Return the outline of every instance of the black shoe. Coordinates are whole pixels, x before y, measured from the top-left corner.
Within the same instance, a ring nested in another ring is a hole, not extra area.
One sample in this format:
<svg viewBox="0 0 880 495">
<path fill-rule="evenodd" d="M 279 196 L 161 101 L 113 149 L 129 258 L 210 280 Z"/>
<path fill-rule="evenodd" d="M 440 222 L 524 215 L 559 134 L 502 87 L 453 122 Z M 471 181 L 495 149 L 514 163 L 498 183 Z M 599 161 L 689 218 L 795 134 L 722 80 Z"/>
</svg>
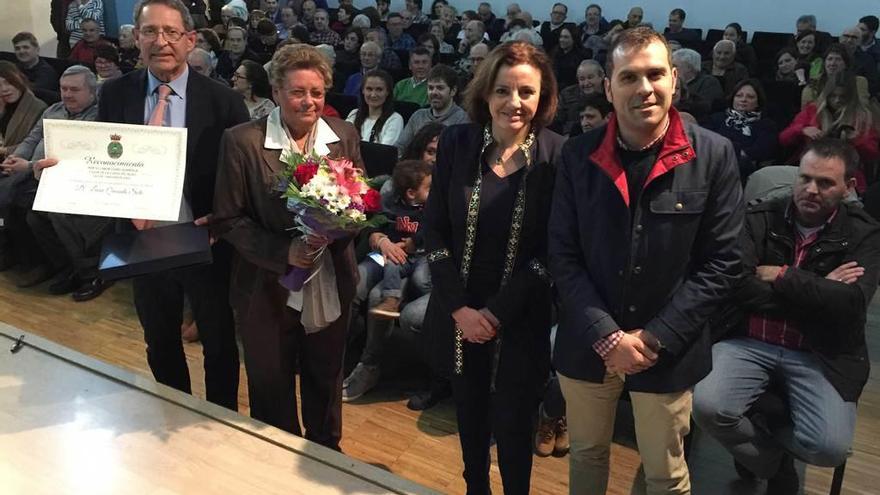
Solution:
<svg viewBox="0 0 880 495">
<path fill-rule="evenodd" d="M 443 400 L 452 395 L 451 387 L 448 381 L 443 381 L 443 383 L 432 387 L 432 390 L 415 394 L 408 401 L 406 405 L 410 410 L 419 411 L 429 409 L 433 407 Z"/>
<path fill-rule="evenodd" d="M 767 494 L 778 495 L 798 495 L 800 486 L 797 472 L 795 469 L 793 456 L 784 455 L 777 473 L 773 477 L 768 480 L 767 487 Z"/>
<path fill-rule="evenodd" d="M 51 281 L 48 287 L 48 292 L 53 295 L 61 295 L 70 293 L 82 286 L 82 282 L 73 270 L 68 269 L 62 272 Z"/>
<path fill-rule="evenodd" d="M 99 278 L 95 278 L 81 286 L 77 290 L 73 292 L 72 297 L 75 302 L 85 302 L 100 296 L 106 289 L 113 285 L 113 282 L 106 282 Z"/>
<path fill-rule="evenodd" d="M 40 284 L 52 278 L 58 271 L 46 265 L 37 265 L 19 276 L 16 282 L 16 286 L 19 288 L 29 288 Z"/>
</svg>

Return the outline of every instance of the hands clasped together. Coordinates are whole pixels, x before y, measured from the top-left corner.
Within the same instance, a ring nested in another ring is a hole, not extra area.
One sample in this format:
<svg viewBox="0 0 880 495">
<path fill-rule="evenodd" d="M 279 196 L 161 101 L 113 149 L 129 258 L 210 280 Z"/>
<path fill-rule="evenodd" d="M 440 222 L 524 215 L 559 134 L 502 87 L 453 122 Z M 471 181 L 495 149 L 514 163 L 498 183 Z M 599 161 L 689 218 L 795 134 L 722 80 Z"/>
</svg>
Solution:
<svg viewBox="0 0 880 495">
<path fill-rule="evenodd" d="M 483 308 L 479 310 L 465 306 L 452 313 L 452 316 L 456 323 L 456 327 L 461 330 L 463 339 L 468 342 L 482 344 L 488 342 L 496 336 L 500 327 L 500 322 L 488 308 Z"/>
<path fill-rule="evenodd" d="M 643 329 L 637 329 L 624 333 L 621 339 L 614 348 L 605 355 L 604 360 L 607 371 L 613 373 L 630 375 L 642 372 L 656 364 L 660 347 L 659 341 L 649 332 Z"/>
</svg>

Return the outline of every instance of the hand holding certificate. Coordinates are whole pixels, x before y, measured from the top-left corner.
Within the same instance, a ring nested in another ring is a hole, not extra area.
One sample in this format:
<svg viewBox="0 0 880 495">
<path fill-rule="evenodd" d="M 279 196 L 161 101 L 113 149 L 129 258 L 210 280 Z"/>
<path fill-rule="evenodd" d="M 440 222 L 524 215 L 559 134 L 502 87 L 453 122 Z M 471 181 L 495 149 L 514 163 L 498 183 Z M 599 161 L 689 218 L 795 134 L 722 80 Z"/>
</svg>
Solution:
<svg viewBox="0 0 880 495">
<path fill-rule="evenodd" d="M 110 217 L 173 221 L 179 219 L 186 165 L 187 130 L 182 128 L 46 119 L 44 123 L 46 157 L 58 159 L 58 164 L 42 172 L 33 208 L 40 211 Z"/>
</svg>

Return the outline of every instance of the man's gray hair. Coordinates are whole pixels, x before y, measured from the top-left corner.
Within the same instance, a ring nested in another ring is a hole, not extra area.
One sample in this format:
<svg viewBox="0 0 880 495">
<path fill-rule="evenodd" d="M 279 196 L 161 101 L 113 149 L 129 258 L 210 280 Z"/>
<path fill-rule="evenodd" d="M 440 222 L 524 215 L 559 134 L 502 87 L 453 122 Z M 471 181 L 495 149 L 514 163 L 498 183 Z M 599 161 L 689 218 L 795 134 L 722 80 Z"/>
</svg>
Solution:
<svg viewBox="0 0 880 495">
<path fill-rule="evenodd" d="M 734 52 L 736 51 L 736 44 L 734 41 L 730 40 L 723 39 L 716 42 L 716 43 L 713 47 L 713 51 L 719 47 L 721 46 L 730 45 Z"/>
<path fill-rule="evenodd" d="M 195 57 L 200 57 L 203 63 L 213 68 L 215 64 L 213 59 L 210 53 L 203 49 L 198 47 L 196 47 L 188 54 L 187 59 Z"/>
<path fill-rule="evenodd" d="M 694 71 L 699 72 L 702 67 L 702 57 L 697 51 L 687 48 L 682 48 L 672 53 L 672 59 L 674 64 L 679 63 L 683 63 L 689 65 Z"/>
<path fill-rule="evenodd" d="M 797 20 L 796 24 L 806 23 L 810 25 L 813 30 L 816 30 L 817 22 L 816 15 L 801 15 Z"/>
<path fill-rule="evenodd" d="M 125 32 L 126 31 L 130 33 L 132 32 L 135 26 L 131 24 L 122 24 L 124 25 L 120 25 L 118 29 L 119 33 Z"/>
<path fill-rule="evenodd" d="M 97 84 L 97 79 L 94 73 L 88 68 L 82 65 L 73 65 L 69 67 L 62 73 L 61 78 L 83 74 L 84 78 L 87 87 L 92 95 L 96 94 Z"/>
<path fill-rule="evenodd" d="M 180 0 L 141 0 L 134 6 L 134 26 L 140 28 L 140 20 L 144 7 L 151 5 L 163 5 L 178 11 L 182 17 L 184 29 L 188 32 L 193 31 L 195 28 L 194 22 L 189 10 Z"/>
<path fill-rule="evenodd" d="M 324 55 L 331 67 L 335 66 L 336 55 L 334 47 L 328 44 L 320 44 L 315 46 L 317 51 Z"/>
<path fill-rule="evenodd" d="M 605 76 L 605 71 L 601 64 L 595 60 L 591 59 L 585 59 L 578 66 L 577 70 L 586 69 L 595 69 L 602 78 L 606 77 Z"/>
</svg>

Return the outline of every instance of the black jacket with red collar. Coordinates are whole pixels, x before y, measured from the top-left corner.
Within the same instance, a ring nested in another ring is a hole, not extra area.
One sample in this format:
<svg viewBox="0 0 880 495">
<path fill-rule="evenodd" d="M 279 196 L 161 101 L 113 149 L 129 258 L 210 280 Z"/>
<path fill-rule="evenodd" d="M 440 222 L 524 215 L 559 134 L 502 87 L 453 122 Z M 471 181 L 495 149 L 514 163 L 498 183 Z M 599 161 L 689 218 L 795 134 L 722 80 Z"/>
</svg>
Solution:
<svg viewBox="0 0 880 495">
<path fill-rule="evenodd" d="M 742 194 L 734 149 L 729 140 L 697 126 L 685 126 L 674 109 L 670 110 L 671 122 L 653 168 L 649 174 L 634 215 L 630 213 L 627 179 L 617 152 L 617 119 L 613 116 L 608 124 L 565 143 L 555 187 L 549 230 L 549 262 L 562 304 L 554 354 L 555 368 L 567 377 L 601 383 L 606 370 L 602 359 L 593 349 L 593 343 L 617 330 L 647 329 L 664 345 L 656 366 L 625 379 L 628 390 L 663 393 L 689 389 L 711 370 L 710 335 L 707 328 L 708 319 L 726 299 L 742 270 L 738 240 L 743 222 Z"/>
</svg>

